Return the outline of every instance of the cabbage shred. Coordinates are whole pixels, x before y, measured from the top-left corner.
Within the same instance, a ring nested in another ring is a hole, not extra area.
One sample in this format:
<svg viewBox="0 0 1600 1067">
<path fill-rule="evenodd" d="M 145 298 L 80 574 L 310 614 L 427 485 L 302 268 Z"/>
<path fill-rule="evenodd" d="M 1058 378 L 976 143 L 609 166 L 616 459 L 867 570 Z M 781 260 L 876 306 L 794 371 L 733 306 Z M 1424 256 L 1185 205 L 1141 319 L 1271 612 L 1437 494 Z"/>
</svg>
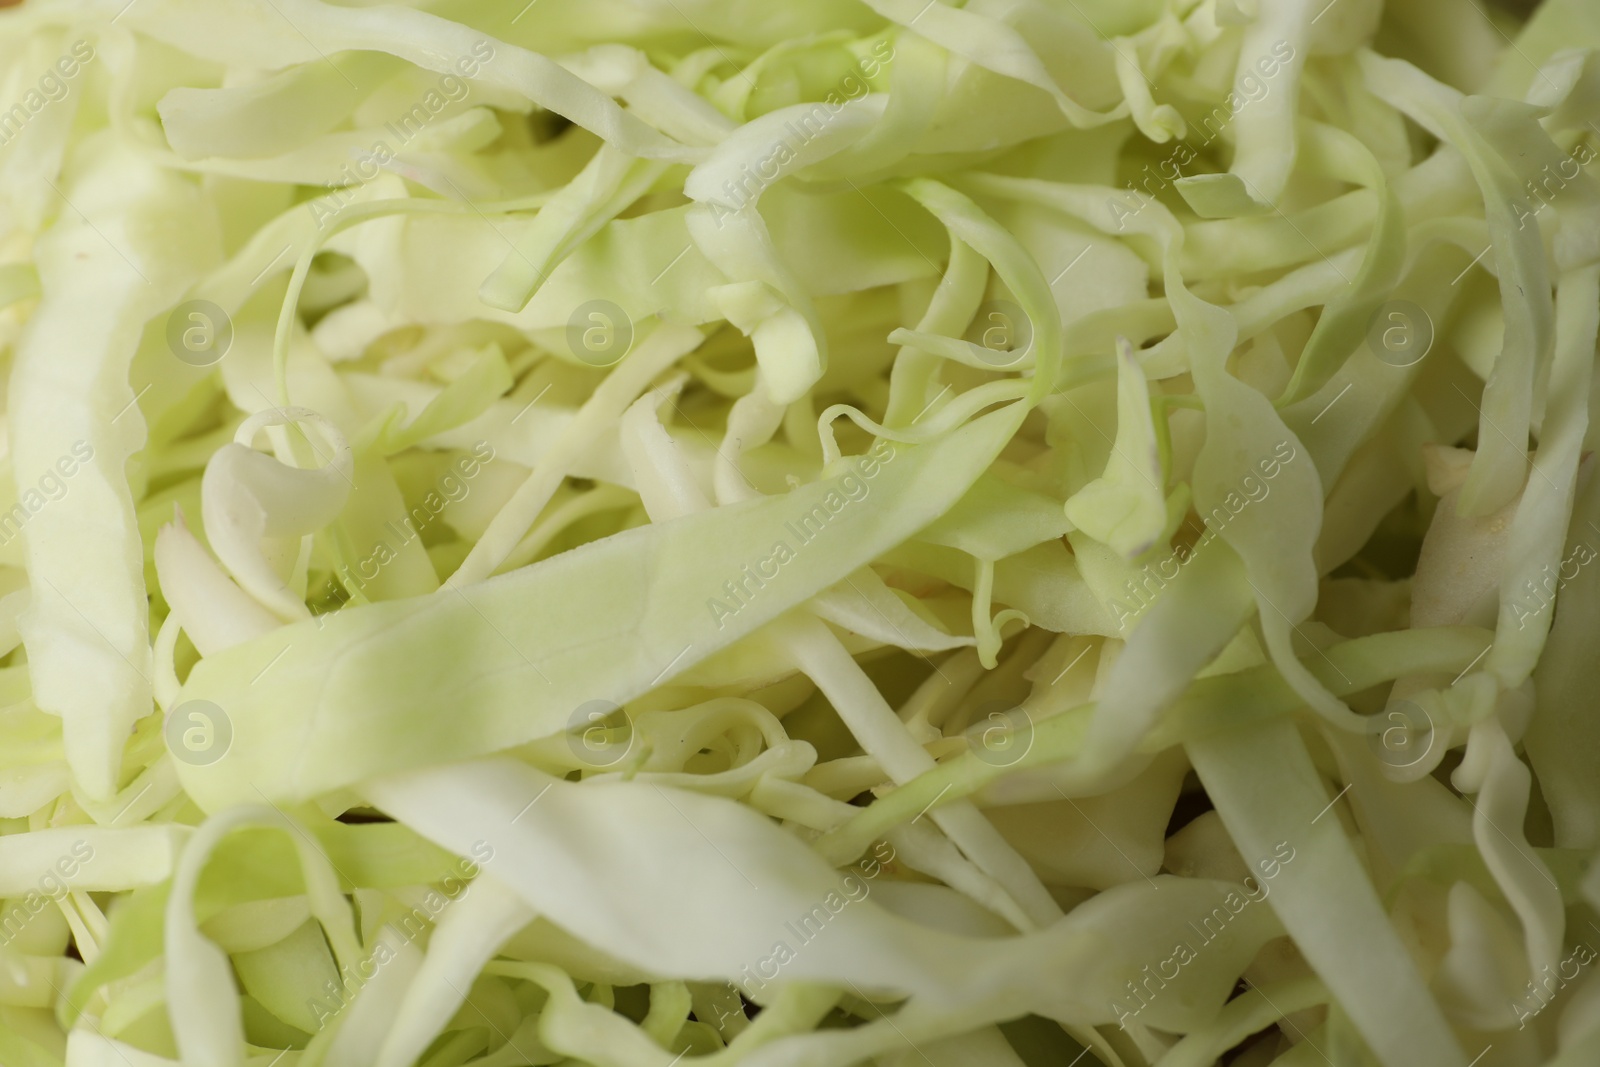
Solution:
<svg viewBox="0 0 1600 1067">
<path fill-rule="evenodd" d="M 1599 775 L 1600 483 L 1593 468 L 1600 269 L 1600 18 L 1587 0 L 1485 8 L 1474 0 L 818 0 L 804 4 L 259 0 L 30 0 L 0 15 L 0 351 L 7 375 L 0 533 L 0 1055 L 5 1067 L 368 1067 L 972 1065 L 1517 1067 L 1600 1063 Z"/>
</svg>

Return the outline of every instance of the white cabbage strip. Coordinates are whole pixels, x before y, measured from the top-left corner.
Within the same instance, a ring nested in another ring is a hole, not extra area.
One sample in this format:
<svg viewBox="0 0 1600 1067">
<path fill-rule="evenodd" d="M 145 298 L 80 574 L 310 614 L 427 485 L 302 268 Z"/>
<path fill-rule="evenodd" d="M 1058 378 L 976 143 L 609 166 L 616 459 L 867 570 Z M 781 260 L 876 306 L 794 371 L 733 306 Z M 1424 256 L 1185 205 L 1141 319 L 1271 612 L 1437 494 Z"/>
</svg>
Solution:
<svg viewBox="0 0 1600 1067">
<path fill-rule="evenodd" d="M 1600 15 L 1593 0 L 510 0 L 24 0 L 0 6 L 0 1067 L 1591 1067 L 1600 1062 L 1600 418 Z"/>
</svg>

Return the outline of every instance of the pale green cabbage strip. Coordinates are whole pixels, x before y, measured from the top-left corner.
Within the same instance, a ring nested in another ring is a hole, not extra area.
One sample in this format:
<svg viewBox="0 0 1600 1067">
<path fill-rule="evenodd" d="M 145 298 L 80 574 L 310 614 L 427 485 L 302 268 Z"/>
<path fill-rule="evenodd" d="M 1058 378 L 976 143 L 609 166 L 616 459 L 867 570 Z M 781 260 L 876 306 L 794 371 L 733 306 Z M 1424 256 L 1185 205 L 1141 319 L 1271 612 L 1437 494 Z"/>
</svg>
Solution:
<svg viewBox="0 0 1600 1067">
<path fill-rule="evenodd" d="M 1600 1063 L 1600 383 L 1600 7 L 1589 0 L 23 0 L 0 13 L 0 987 L 0 1067 L 1590 1067 Z"/>
</svg>

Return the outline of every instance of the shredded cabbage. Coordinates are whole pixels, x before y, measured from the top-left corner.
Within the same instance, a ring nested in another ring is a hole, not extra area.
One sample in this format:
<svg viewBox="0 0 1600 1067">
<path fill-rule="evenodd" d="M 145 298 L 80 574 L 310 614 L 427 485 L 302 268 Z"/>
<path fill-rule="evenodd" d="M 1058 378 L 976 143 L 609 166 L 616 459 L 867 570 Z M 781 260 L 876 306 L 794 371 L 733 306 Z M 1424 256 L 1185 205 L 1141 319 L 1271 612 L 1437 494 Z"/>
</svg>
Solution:
<svg viewBox="0 0 1600 1067">
<path fill-rule="evenodd" d="M 1585 1067 L 1600 1062 L 1600 479 L 1592 455 L 1600 428 L 1600 13 L 1590 0 L 841 0 L 754 4 L 714 0 L 23 0 L 0 17 L 0 923 L 0 1063 L 7 1067 L 1088 1067 Z"/>
</svg>

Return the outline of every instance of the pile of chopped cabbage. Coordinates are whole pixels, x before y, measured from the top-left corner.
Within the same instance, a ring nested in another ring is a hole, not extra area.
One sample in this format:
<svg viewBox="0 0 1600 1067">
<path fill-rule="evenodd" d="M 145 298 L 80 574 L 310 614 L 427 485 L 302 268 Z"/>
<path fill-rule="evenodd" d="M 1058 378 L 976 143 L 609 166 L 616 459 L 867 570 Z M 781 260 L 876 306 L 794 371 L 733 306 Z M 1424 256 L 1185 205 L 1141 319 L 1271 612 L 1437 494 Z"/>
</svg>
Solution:
<svg viewBox="0 0 1600 1067">
<path fill-rule="evenodd" d="M 30 0 L 0 15 L 0 370 L 0 1063 L 8 1067 L 852 1067 L 1315 1067 L 1593 1067 L 1600 1049 L 1600 478 L 1591 459 L 1600 407 L 1600 5 L 1425 0 Z"/>
</svg>

